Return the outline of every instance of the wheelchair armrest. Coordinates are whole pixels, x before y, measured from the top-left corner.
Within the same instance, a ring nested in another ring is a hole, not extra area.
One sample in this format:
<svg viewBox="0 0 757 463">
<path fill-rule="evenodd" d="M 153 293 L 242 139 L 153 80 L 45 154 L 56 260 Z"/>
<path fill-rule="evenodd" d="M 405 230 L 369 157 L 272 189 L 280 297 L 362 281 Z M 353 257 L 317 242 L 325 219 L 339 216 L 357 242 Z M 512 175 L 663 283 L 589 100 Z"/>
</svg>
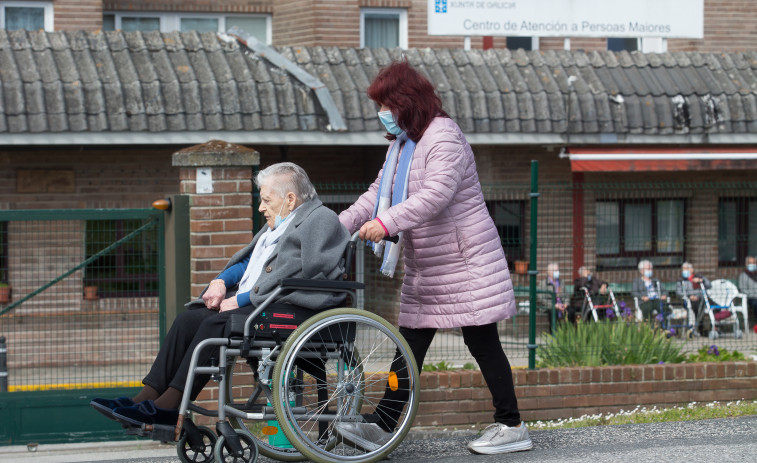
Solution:
<svg viewBox="0 0 757 463">
<path fill-rule="evenodd" d="M 366 287 L 363 283 L 352 281 L 328 280 L 319 280 L 292 278 L 280 280 L 280 287 L 283 289 L 297 289 L 331 291 L 347 291 L 363 289 Z"/>
</svg>

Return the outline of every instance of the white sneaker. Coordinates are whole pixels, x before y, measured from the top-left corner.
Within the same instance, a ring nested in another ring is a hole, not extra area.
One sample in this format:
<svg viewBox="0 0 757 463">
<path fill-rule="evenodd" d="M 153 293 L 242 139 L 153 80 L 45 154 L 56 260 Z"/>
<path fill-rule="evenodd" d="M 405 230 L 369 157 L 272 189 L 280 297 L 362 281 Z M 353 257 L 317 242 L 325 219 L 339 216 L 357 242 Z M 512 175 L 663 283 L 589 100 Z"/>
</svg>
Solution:
<svg viewBox="0 0 757 463">
<path fill-rule="evenodd" d="M 525 423 L 521 423 L 521 427 L 509 427 L 503 424 L 498 423 L 494 423 L 485 428 L 481 437 L 469 443 L 467 447 L 470 452 L 477 454 L 496 454 L 530 450 L 533 446 Z"/>
<path fill-rule="evenodd" d="M 377 450 L 387 443 L 393 435 L 384 431 L 376 423 L 337 423 L 334 428 L 337 435 L 345 443 L 353 447 L 366 452 L 371 452 Z"/>
</svg>

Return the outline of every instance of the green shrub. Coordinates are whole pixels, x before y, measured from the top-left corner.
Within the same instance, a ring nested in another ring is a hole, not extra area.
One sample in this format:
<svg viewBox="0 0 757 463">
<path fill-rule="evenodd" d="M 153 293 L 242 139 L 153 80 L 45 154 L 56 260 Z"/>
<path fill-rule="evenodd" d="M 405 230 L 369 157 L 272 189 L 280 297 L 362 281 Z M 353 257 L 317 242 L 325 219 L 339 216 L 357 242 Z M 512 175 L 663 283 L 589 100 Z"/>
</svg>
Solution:
<svg viewBox="0 0 757 463">
<path fill-rule="evenodd" d="M 696 354 L 689 354 L 686 359 L 687 361 L 692 363 L 699 362 L 719 362 L 728 361 L 745 360 L 745 356 L 741 353 L 737 351 L 728 352 L 727 349 L 718 349 L 717 345 L 713 345 L 707 346 L 702 346 Z"/>
<path fill-rule="evenodd" d="M 477 364 L 475 364 L 471 362 L 468 362 L 464 364 L 462 368 L 464 370 L 476 370 L 478 369 L 476 365 Z"/>
<path fill-rule="evenodd" d="M 453 364 L 443 361 L 436 364 L 424 364 L 421 371 L 448 371 L 453 369 Z"/>
<path fill-rule="evenodd" d="M 579 323 L 575 325 L 568 323 L 560 324 L 552 335 L 547 335 L 545 344 L 537 349 L 538 367 L 587 366 L 669 363 L 681 363 L 685 358 L 677 345 L 673 344 L 662 331 L 656 330 L 644 323 L 612 322 L 603 321 L 598 323 Z"/>
</svg>

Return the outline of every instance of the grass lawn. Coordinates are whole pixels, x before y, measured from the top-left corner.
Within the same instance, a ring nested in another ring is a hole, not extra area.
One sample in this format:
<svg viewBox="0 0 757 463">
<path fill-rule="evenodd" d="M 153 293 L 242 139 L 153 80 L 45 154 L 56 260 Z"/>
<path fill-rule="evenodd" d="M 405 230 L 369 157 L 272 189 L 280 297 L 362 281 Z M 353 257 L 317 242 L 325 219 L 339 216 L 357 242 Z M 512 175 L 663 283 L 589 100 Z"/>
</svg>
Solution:
<svg viewBox="0 0 757 463">
<path fill-rule="evenodd" d="M 675 421 L 685 421 L 720 418 L 725 418 L 752 415 L 757 415 L 757 401 L 735 401 L 731 402 L 718 402 L 700 403 L 694 402 L 687 405 L 661 409 L 656 407 L 649 408 L 638 406 L 632 410 L 609 414 L 585 415 L 578 418 L 572 418 L 547 421 L 537 421 L 528 423 L 529 428 L 534 430 L 545 429 L 577 428 L 590 426 L 664 422 Z"/>
</svg>

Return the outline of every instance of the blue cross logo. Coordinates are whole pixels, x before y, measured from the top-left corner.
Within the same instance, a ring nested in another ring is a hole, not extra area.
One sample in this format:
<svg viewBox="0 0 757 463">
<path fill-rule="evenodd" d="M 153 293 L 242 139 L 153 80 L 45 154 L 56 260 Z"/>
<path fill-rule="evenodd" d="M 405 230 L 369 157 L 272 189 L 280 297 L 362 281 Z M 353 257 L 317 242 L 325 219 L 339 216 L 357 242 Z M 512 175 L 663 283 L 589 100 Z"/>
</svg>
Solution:
<svg viewBox="0 0 757 463">
<path fill-rule="evenodd" d="M 438 13 L 446 13 L 447 11 L 447 0 L 435 0 L 435 12 Z"/>
</svg>

